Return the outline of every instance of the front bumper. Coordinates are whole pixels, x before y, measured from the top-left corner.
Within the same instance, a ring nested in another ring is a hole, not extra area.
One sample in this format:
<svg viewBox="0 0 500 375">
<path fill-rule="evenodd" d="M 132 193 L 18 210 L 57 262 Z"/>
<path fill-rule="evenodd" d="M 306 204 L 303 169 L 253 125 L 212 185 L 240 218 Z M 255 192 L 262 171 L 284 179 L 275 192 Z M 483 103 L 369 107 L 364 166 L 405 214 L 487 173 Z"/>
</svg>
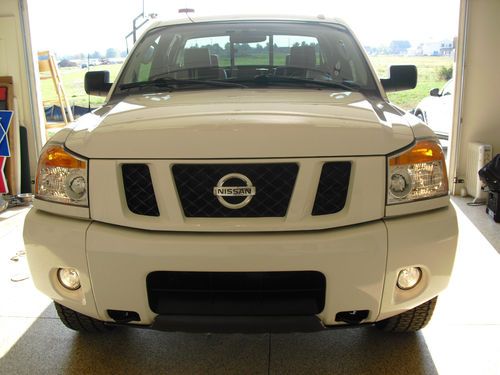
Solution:
<svg viewBox="0 0 500 375">
<path fill-rule="evenodd" d="M 147 275 L 154 271 L 268 272 L 273 271 L 318 271 L 324 274 L 326 281 L 325 306 L 318 317 L 324 325 L 344 324 L 335 320 L 336 314 L 343 311 L 368 310 L 369 314 L 363 324 L 387 318 L 414 307 L 436 296 L 447 286 L 453 264 L 457 240 L 457 225 L 454 209 L 450 206 L 445 208 L 418 214 L 328 230 L 280 233 L 188 233 L 160 232 L 132 229 L 96 222 L 66 218 L 34 209 L 27 216 L 24 232 L 28 260 L 34 282 L 38 289 L 56 301 L 83 314 L 105 321 L 113 322 L 107 310 L 135 311 L 140 315 L 140 325 L 152 325 L 157 315 L 150 309 L 146 285 Z M 395 279 L 402 268 L 415 265 L 423 269 L 423 278 L 417 287 L 408 291 L 398 290 Z M 59 284 L 56 274 L 59 267 L 76 267 L 80 274 L 82 287 L 77 291 L 68 291 Z"/>
</svg>

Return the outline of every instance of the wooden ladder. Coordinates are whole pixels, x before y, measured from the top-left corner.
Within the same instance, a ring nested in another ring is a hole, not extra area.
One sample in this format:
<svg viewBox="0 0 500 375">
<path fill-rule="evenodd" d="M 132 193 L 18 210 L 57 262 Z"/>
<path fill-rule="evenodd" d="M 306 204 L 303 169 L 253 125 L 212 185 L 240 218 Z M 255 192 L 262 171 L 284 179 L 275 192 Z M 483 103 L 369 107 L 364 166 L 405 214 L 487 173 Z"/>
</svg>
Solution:
<svg viewBox="0 0 500 375">
<path fill-rule="evenodd" d="M 59 103 L 63 120 L 66 125 L 74 121 L 73 113 L 72 112 L 71 107 L 65 93 L 59 70 L 56 63 L 54 56 L 50 51 L 42 51 L 38 53 L 38 61 L 39 65 L 40 79 L 52 79 Z M 45 121 L 47 124 L 47 119 Z"/>
</svg>

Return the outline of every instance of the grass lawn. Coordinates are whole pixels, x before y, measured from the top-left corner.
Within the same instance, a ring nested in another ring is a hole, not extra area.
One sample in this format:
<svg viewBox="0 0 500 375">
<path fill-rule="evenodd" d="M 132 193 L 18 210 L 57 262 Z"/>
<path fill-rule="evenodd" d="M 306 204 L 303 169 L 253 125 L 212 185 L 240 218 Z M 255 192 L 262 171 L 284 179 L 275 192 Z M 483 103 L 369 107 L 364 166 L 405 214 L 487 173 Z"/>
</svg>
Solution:
<svg viewBox="0 0 500 375">
<path fill-rule="evenodd" d="M 413 90 L 391 93 L 389 95 L 390 100 L 397 105 L 404 109 L 409 110 L 415 107 L 417 103 L 429 93 L 430 89 L 443 86 L 446 81 L 440 81 L 437 72 L 441 66 L 451 67 L 453 63 L 452 58 L 448 57 L 412 56 L 372 56 L 370 59 L 379 77 L 384 77 L 388 74 L 388 65 L 407 64 L 412 64 L 417 66 L 418 72 L 418 82 L 417 87 Z M 85 94 L 83 82 L 87 69 L 75 68 L 60 68 L 65 91 L 68 98 L 71 104 L 87 107 L 88 105 L 89 96 Z M 57 97 L 51 80 L 42 80 L 41 83 L 43 100 L 45 106 L 51 105 L 57 103 Z M 91 70 L 109 70 L 113 82 L 121 66 L 116 64 L 114 65 L 103 65 L 95 67 L 91 67 Z M 96 107 L 104 102 L 104 98 L 100 97 L 90 96 L 90 103 L 91 107 Z M 284 55 L 282 56 L 275 56 L 275 62 L 279 64 L 284 63 Z M 224 60 L 219 62 L 224 65 Z M 260 63 L 256 61 L 255 64 Z"/>
</svg>

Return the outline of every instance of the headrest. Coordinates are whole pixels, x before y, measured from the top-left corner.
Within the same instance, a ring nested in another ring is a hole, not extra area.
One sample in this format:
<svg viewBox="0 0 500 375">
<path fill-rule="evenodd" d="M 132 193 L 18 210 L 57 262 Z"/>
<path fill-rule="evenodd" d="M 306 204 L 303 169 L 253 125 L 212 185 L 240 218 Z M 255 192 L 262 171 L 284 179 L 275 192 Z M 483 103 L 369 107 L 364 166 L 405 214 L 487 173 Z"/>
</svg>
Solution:
<svg viewBox="0 0 500 375">
<path fill-rule="evenodd" d="M 292 66 L 308 67 L 312 67 L 316 66 L 316 60 L 315 47 L 311 46 L 295 46 L 290 48 L 290 52 L 289 65 Z"/>
<path fill-rule="evenodd" d="M 211 66 L 214 67 L 218 67 L 219 65 L 219 60 L 218 55 L 214 54 L 211 54 L 210 57 Z"/>
<path fill-rule="evenodd" d="M 184 50 L 184 66 L 187 68 L 191 68 L 210 67 L 211 63 L 210 54 L 208 48 L 189 48 Z"/>
</svg>

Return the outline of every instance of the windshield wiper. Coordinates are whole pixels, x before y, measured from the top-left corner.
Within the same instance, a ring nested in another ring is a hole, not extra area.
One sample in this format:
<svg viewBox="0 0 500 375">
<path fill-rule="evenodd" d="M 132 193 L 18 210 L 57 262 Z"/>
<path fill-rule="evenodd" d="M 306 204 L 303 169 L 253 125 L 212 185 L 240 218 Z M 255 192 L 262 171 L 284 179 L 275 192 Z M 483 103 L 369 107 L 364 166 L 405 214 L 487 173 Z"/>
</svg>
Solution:
<svg viewBox="0 0 500 375">
<path fill-rule="evenodd" d="M 219 87 L 234 87 L 247 88 L 244 84 L 232 82 L 219 81 L 215 80 L 204 80 L 182 79 L 178 79 L 163 77 L 165 78 L 159 78 L 152 80 L 135 82 L 123 84 L 119 85 L 119 89 L 122 90 L 145 87 L 156 87 L 173 89 L 177 88 L 181 86 L 198 85 L 203 85 Z"/>
<path fill-rule="evenodd" d="M 253 82 L 257 84 L 265 85 L 272 84 L 297 84 L 312 85 L 331 88 L 338 88 L 343 89 L 349 91 L 358 90 L 361 88 L 357 85 L 352 83 L 332 81 L 326 81 L 303 78 L 287 76 L 263 75 L 258 75 L 252 79 L 248 79 L 242 80 L 235 79 L 234 82 Z"/>
</svg>

